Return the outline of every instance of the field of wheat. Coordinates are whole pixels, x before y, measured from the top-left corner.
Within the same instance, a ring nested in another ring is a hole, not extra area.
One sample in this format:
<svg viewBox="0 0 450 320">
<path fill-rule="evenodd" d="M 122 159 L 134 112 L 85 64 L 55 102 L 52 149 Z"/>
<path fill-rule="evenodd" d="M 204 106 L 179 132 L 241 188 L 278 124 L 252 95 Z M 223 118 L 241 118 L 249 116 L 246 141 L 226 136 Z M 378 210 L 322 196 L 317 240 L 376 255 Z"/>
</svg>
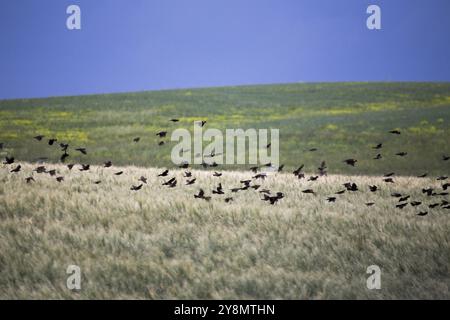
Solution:
<svg viewBox="0 0 450 320">
<path fill-rule="evenodd" d="M 276 173 L 256 182 L 262 187 L 233 193 L 229 190 L 240 185 L 239 181 L 252 178 L 252 172 L 224 172 L 222 177 L 214 177 L 210 171 L 192 170 L 197 184 L 185 186 L 184 170 L 171 170 L 167 178 L 157 176 L 163 169 L 135 167 L 94 167 L 82 173 L 77 165 L 71 170 L 62 165 L 47 165 L 57 171 L 55 176 L 33 172 L 38 164 L 22 163 L 22 170 L 18 173 L 10 173 L 11 166 L 2 165 L 0 172 L 0 298 L 95 299 L 236 299 L 305 299 L 342 298 L 359 299 L 450 298 L 450 211 L 440 206 L 429 210 L 428 205 L 448 198 L 436 196 L 428 197 L 420 191 L 425 187 L 442 188 L 437 178 L 395 177 L 395 183 L 384 183 L 381 177 L 328 175 L 315 181 L 300 180 L 290 173 Z M 67 265 L 79 265 L 82 275 L 81 290 L 72 291 L 66 288 Z M 377 264 L 381 269 L 381 290 L 369 290 L 366 286 L 366 268 Z M 398 192 L 424 204 L 416 207 L 395 208 L 398 200 L 390 195 Z M 356 182 L 360 191 L 339 194 L 334 204 L 325 200 L 340 190 L 345 182 Z M 284 193 L 285 197 L 273 205 L 262 200 L 261 189 Z M 148 179 L 140 191 L 129 190 L 142 175 Z M 171 177 L 176 177 L 180 184 L 171 189 L 161 184 Z M 201 186 L 211 201 L 193 198 Z M 210 194 L 219 183 L 223 185 L 224 195 Z M 380 191 L 369 192 L 369 185 L 379 185 Z M 316 194 L 301 193 L 310 187 Z M 24 179 L 32 175 L 35 180 L 28 183 Z M 56 176 L 64 176 L 64 181 L 57 183 Z M 423 210 L 430 212 L 425 216 L 416 215 Z M 115 176 L 112 172 L 123 171 L 123 175 Z M 225 202 L 225 197 L 233 197 L 233 201 Z"/>
</svg>

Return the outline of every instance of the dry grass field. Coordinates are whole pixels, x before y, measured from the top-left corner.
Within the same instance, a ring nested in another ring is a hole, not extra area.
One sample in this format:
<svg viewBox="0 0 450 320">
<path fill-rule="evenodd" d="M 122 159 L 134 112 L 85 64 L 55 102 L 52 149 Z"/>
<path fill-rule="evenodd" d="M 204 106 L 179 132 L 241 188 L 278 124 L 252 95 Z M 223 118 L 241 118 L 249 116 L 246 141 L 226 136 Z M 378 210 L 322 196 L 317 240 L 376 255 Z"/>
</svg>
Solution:
<svg viewBox="0 0 450 320">
<path fill-rule="evenodd" d="M 261 193 L 252 189 L 231 194 L 231 188 L 240 186 L 239 180 L 252 178 L 252 172 L 224 172 L 222 177 L 213 177 L 211 171 L 193 171 L 193 177 L 197 178 L 196 185 L 186 186 L 182 170 L 172 170 L 167 179 L 157 176 L 163 169 L 133 167 L 111 168 L 93 167 L 87 172 L 80 172 L 78 165 L 70 171 L 63 165 L 51 165 L 65 180 L 59 184 L 50 174 L 31 172 L 38 165 L 22 163 L 22 171 L 15 174 L 9 172 L 14 166 L 3 165 L 0 169 L 0 298 L 53 299 L 276 299 L 382 299 L 450 299 L 450 211 L 440 206 L 429 210 L 428 205 L 449 198 L 445 196 L 428 197 L 421 192 L 423 187 L 442 188 L 437 178 L 394 177 L 395 184 L 384 183 L 381 177 L 328 175 L 313 182 L 299 180 L 290 173 L 277 173 L 258 183 L 274 192 L 283 192 L 286 196 L 273 206 L 261 200 Z M 66 288 L 66 267 L 72 264 L 80 266 L 82 274 L 81 290 L 74 292 Z M 366 286 L 366 268 L 370 265 L 381 266 L 382 290 L 368 290 Z M 398 200 L 390 195 L 398 192 L 424 203 L 417 207 L 394 208 Z M 337 196 L 336 203 L 328 203 L 325 198 L 343 189 L 342 183 L 356 182 L 360 190 Z M 220 181 L 223 185 L 226 195 L 212 195 L 211 201 L 193 198 L 201 186 L 208 196 Z M 148 183 L 138 192 L 130 190 L 140 176 L 148 177 Z M 162 182 L 176 176 L 179 184 L 173 189 L 162 186 Z M 378 185 L 381 191 L 370 193 L 368 185 Z M 306 188 L 315 189 L 316 195 L 301 193 Z M 35 182 L 27 184 L 24 178 L 34 175 Z M 418 211 L 429 211 L 428 216 L 417 216 Z M 224 198 L 231 195 L 234 202 L 225 203 Z M 120 177 L 112 174 L 118 171 L 125 171 Z M 375 202 L 372 207 L 365 206 L 366 202 Z"/>
</svg>

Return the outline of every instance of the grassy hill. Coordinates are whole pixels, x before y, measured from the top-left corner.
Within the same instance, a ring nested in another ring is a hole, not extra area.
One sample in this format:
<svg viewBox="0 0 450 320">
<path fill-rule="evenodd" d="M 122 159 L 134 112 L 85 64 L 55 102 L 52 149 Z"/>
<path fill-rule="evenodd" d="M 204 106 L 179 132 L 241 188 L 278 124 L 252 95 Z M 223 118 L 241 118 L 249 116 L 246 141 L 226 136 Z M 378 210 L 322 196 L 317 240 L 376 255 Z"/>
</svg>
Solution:
<svg viewBox="0 0 450 320">
<path fill-rule="evenodd" d="M 171 142 L 159 148 L 155 134 L 160 130 L 171 130 L 181 127 L 192 130 L 194 120 L 206 119 L 209 128 L 280 128 L 280 148 L 281 162 L 292 168 L 304 162 L 307 170 L 315 170 L 323 159 L 327 161 L 330 172 L 356 174 L 379 174 L 391 171 L 406 175 L 415 175 L 426 171 L 435 175 L 449 172 L 449 162 L 443 163 L 441 159 L 443 154 L 450 154 L 450 83 L 331 83 L 327 84 L 291 84 L 148 92 L 39 99 L 29 99 L 0 101 L 0 142 L 5 143 L 5 149 L 0 151 L 2 155 L 14 155 L 18 159 L 32 161 L 40 157 L 47 157 L 56 162 L 59 154 L 54 147 L 44 148 L 31 138 L 38 134 L 57 138 L 74 146 L 88 147 L 89 153 L 86 158 L 71 152 L 71 161 L 97 164 L 110 159 L 117 165 L 133 165 L 158 167 L 171 166 L 170 158 Z M 382 142 L 385 146 L 382 151 L 384 158 L 380 160 L 372 160 L 376 152 L 369 147 Z M 342 164 L 342 160 L 353 156 L 360 161 L 355 169 Z M 386 132 L 396 127 L 402 131 L 402 136 L 393 136 Z M 404 158 L 395 157 L 395 152 L 408 151 L 408 156 Z M 180 118 L 180 123 L 170 124 L 169 118 Z M 138 136 L 142 138 L 138 144 L 132 143 L 132 139 Z M 228 166 L 224 169 L 243 169 L 239 166 Z M 306 152 L 311 148 L 318 148 L 318 152 Z"/>
<path fill-rule="evenodd" d="M 450 293 L 450 227 L 449 210 L 439 206 L 431 210 L 427 204 L 442 201 L 442 197 L 427 197 L 420 191 L 424 185 L 440 189 L 441 184 L 433 178 L 417 178 L 397 177 L 394 184 L 386 184 L 378 177 L 327 176 L 313 182 L 298 179 L 291 174 L 275 174 L 258 183 L 274 192 L 284 192 L 286 197 L 273 206 L 260 200 L 260 193 L 251 189 L 232 194 L 229 189 L 239 185 L 239 180 L 251 178 L 251 173 L 229 171 L 219 178 L 206 171 L 192 171 L 197 180 L 196 185 L 186 186 L 180 169 L 169 174 L 179 180 L 179 185 L 172 189 L 161 186 L 160 169 L 130 167 L 112 168 L 93 167 L 87 172 L 80 172 L 77 167 L 70 171 L 63 165 L 48 165 L 66 180 L 60 183 L 48 174 L 34 174 L 35 182 L 27 184 L 24 178 L 32 174 L 33 165 L 22 163 L 24 169 L 15 175 L 8 172 L 11 166 L 0 168 L 0 298 L 105 299 L 133 298 L 140 299 L 307 299 L 315 298 L 354 299 L 450 299 Z M 74 264 L 81 268 L 81 291 L 73 292 L 66 288 L 67 266 Z M 381 290 L 368 290 L 366 286 L 366 268 L 377 264 L 381 269 Z M 390 196 L 394 192 L 401 192 L 424 204 L 417 207 L 394 208 L 399 200 Z M 356 182 L 361 190 L 339 195 L 336 203 L 328 203 L 325 198 L 342 188 L 342 182 Z M 192 197 L 201 185 L 208 196 L 220 181 L 226 195 L 212 195 L 210 202 Z M 148 183 L 137 193 L 129 188 L 142 175 L 148 178 Z M 368 192 L 368 185 L 377 184 L 382 189 L 375 193 Z M 314 188 L 316 195 L 301 193 L 305 188 Z M 224 197 L 234 196 L 234 202 L 224 203 Z M 423 217 L 416 215 L 422 209 L 430 213 Z M 120 170 L 125 172 L 121 177 L 111 174 Z M 375 202 L 372 207 L 365 206 L 365 202 Z"/>
</svg>

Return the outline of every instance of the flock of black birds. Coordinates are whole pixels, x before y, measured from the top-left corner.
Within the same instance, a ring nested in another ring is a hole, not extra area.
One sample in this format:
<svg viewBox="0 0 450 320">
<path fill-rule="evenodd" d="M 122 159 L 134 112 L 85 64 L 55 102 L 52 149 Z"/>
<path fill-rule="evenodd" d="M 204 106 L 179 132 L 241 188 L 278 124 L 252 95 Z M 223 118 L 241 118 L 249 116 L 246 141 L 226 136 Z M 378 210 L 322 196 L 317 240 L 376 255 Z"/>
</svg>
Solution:
<svg viewBox="0 0 450 320">
<path fill-rule="evenodd" d="M 267 173 L 262 171 L 266 168 L 273 167 L 271 163 L 252 167 L 249 170 L 254 173 L 250 179 L 239 181 L 240 185 L 230 189 L 231 193 L 236 193 L 241 191 L 252 190 L 258 191 L 261 196 L 261 200 L 273 205 L 285 197 L 284 192 L 273 192 L 262 187 L 257 181 L 267 179 Z M 447 181 L 448 176 L 439 176 L 436 181 L 442 181 L 441 191 L 427 186 L 421 190 L 423 194 L 434 199 L 447 196 L 450 185 Z M 303 171 L 304 165 L 299 166 L 293 173 L 296 178 L 313 182 L 327 175 L 326 161 L 322 161 L 318 169 L 318 174 L 307 177 Z M 343 188 L 332 195 L 326 197 L 326 202 L 335 203 L 340 195 L 361 191 L 355 182 L 348 182 L 343 184 Z M 403 209 L 408 205 L 415 207 L 423 206 L 422 201 L 411 200 L 411 196 L 399 193 L 392 193 L 391 196 L 398 199 L 398 203 L 394 206 L 399 209 Z M 428 209 L 419 211 L 418 216 L 427 216 L 429 209 L 440 207 L 450 210 L 450 205 L 447 200 L 440 198 L 440 201 L 436 200 L 428 205 Z M 60 183 L 64 181 L 64 177 L 59 175 L 55 169 L 49 170 L 44 165 L 39 165 L 32 171 L 38 174 L 48 174 L 56 179 Z M 64 164 L 69 157 L 69 143 L 59 142 L 62 154 L 59 160 Z M 184 185 L 189 186 L 196 184 L 197 179 L 192 176 L 192 172 L 186 170 L 183 176 L 186 180 Z M 130 186 L 130 190 L 137 192 L 149 181 L 146 177 L 142 176 L 138 180 L 138 184 Z M 170 188 L 175 188 L 178 183 L 176 176 L 162 181 L 161 185 Z M 208 201 L 212 200 L 212 195 L 207 195 L 203 189 L 199 189 L 198 193 L 194 194 L 194 198 Z M 390 171 L 381 178 L 384 183 L 395 183 L 394 179 L 395 173 Z M 220 181 L 217 187 L 212 190 L 212 194 L 221 195 L 226 194 Z M 6 156 L 3 164 L 7 166 L 15 165 L 15 158 Z M 342 162 L 354 168 L 359 160 L 351 158 Z M 90 170 L 90 164 L 79 164 L 78 170 L 82 172 Z M 9 170 L 12 175 L 21 171 L 22 166 L 18 164 Z M 372 193 L 379 192 L 381 187 L 371 184 L 368 191 Z M 167 169 L 157 175 L 160 178 L 166 179 L 171 172 Z M 203 161 L 202 165 L 204 168 L 211 167 L 218 167 L 217 162 L 207 163 Z M 48 146 L 57 145 L 58 139 L 54 138 L 48 138 Z M 167 137 L 168 131 L 161 131 L 155 134 L 161 139 Z M 304 194 L 317 195 L 313 188 L 300 191 Z M 73 149 L 83 155 L 87 155 L 87 149 L 82 147 Z M 111 168 L 113 162 L 109 160 L 103 163 L 104 168 Z M 379 143 L 371 148 L 380 151 L 383 147 L 383 143 Z M 25 178 L 26 183 L 36 182 L 32 175 Z M 231 196 L 225 196 L 224 200 L 227 204 L 235 199 Z M 38 135 L 33 138 L 40 143 L 46 137 Z M 399 130 L 392 130 L 388 132 L 396 136 L 402 134 Z M 403 157 L 407 156 L 408 152 L 397 152 L 396 156 Z M 214 171 L 212 176 L 217 178 L 222 176 L 221 172 Z M 189 169 L 189 163 L 184 163 L 178 168 Z M 278 172 L 283 172 L 284 164 L 274 169 Z M 442 155 L 442 161 L 450 161 L 450 156 Z M 202 127 L 206 125 L 206 121 L 202 120 L 196 123 Z M 219 155 L 213 152 L 205 157 L 213 158 Z M 71 170 L 75 167 L 75 163 L 67 164 L 67 168 Z M 123 170 L 112 173 L 116 176 L 123 175 Z M 378 160 L 383 157 L 380 152 L 373 159 Z M 421 178 L 428 177 L 427 172 L 416 177 Z M 135 137 L 132 142 L 139 143 L 140 137 Z M 375 202 L 366 202 L 366 206 L 373 206 Z M 174 123 L 179 122 L 178 118 L 168 120 Z M 162 139 L 158 144 L 159 146 L 166 144 Z M 318 148 L 312 148 L 307 151 L 316 152 Z M 0 143 L 0 150 L 4 149 L 4 143 Z M 97 180 L 93 184 L 99 184 L 103 181 Z"/>
</svg>

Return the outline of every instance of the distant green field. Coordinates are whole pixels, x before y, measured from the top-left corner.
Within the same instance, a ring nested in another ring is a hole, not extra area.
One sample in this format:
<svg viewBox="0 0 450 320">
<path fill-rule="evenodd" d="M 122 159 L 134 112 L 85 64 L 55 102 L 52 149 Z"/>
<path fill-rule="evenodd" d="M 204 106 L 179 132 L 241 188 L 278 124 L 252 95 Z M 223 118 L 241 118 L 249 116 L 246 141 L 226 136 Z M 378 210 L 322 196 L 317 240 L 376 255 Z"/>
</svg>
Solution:
<svg viewBox="0 0 450 320">
<path fill-rule="evenodd" d="M 389 171 L 407 175 L 428 172 L 433 175 L 449 173 L 450 161 L 442 162 L 442 154 L 450 154 L 450 83 L 331 83 L 327 84 L 298 84 L 251 86 L 147 92 L 38 99 L 29 99 L 0 101 L 0 140 L 5 146 L 0 155 L 13 155 L 19 160 L 32 161 L 40 157 L 49 157 L 54 163 L 58 161 L 60 149 L 32 140 L 33 135 L 41 134 L 67 142 L 73 147 L 82 146 L 88 148 L 88 155 L 83 157 L 71 151 L 70 161 L 97 164 L 110 159 L 117 165 L 162 166 L 172 167 L 170 160 L 172 142 L 160 147 L 155 133 L 161 130 L 169 131 L 181 127 L 193 130 L 193 120 L 206 119 L 208 128 L 280 128 L 280 162 L 290 169 L 304 162 L 307 171 L 316 170 L 322 160 L 326 160 L 330 173 L 379 174 Z M 376 153 L 371 147 L 377 143 L 384 143 L 381 160 L 372 160 Z M 355 168 L 348 167 L 341 161 L 352 156 L 360 161 Z M 397 128 L 403 132 L 400 136 L 394 136 L 387 131 Z M 407 151 L 409 155 L 402 159 L 394 154 L 400 151 Z M 174 124 L 169 122 L 169 118 L 179 118 L 181 122 Z M 132 139 L 138 136 L 142 137 L 140 143 L 133 143 Z M 238 166 L 228 166 L 224 169 L 244 169 Z M 318 148 L 318 152 L 307 152 L 311 148 Z"/>
</svg>

